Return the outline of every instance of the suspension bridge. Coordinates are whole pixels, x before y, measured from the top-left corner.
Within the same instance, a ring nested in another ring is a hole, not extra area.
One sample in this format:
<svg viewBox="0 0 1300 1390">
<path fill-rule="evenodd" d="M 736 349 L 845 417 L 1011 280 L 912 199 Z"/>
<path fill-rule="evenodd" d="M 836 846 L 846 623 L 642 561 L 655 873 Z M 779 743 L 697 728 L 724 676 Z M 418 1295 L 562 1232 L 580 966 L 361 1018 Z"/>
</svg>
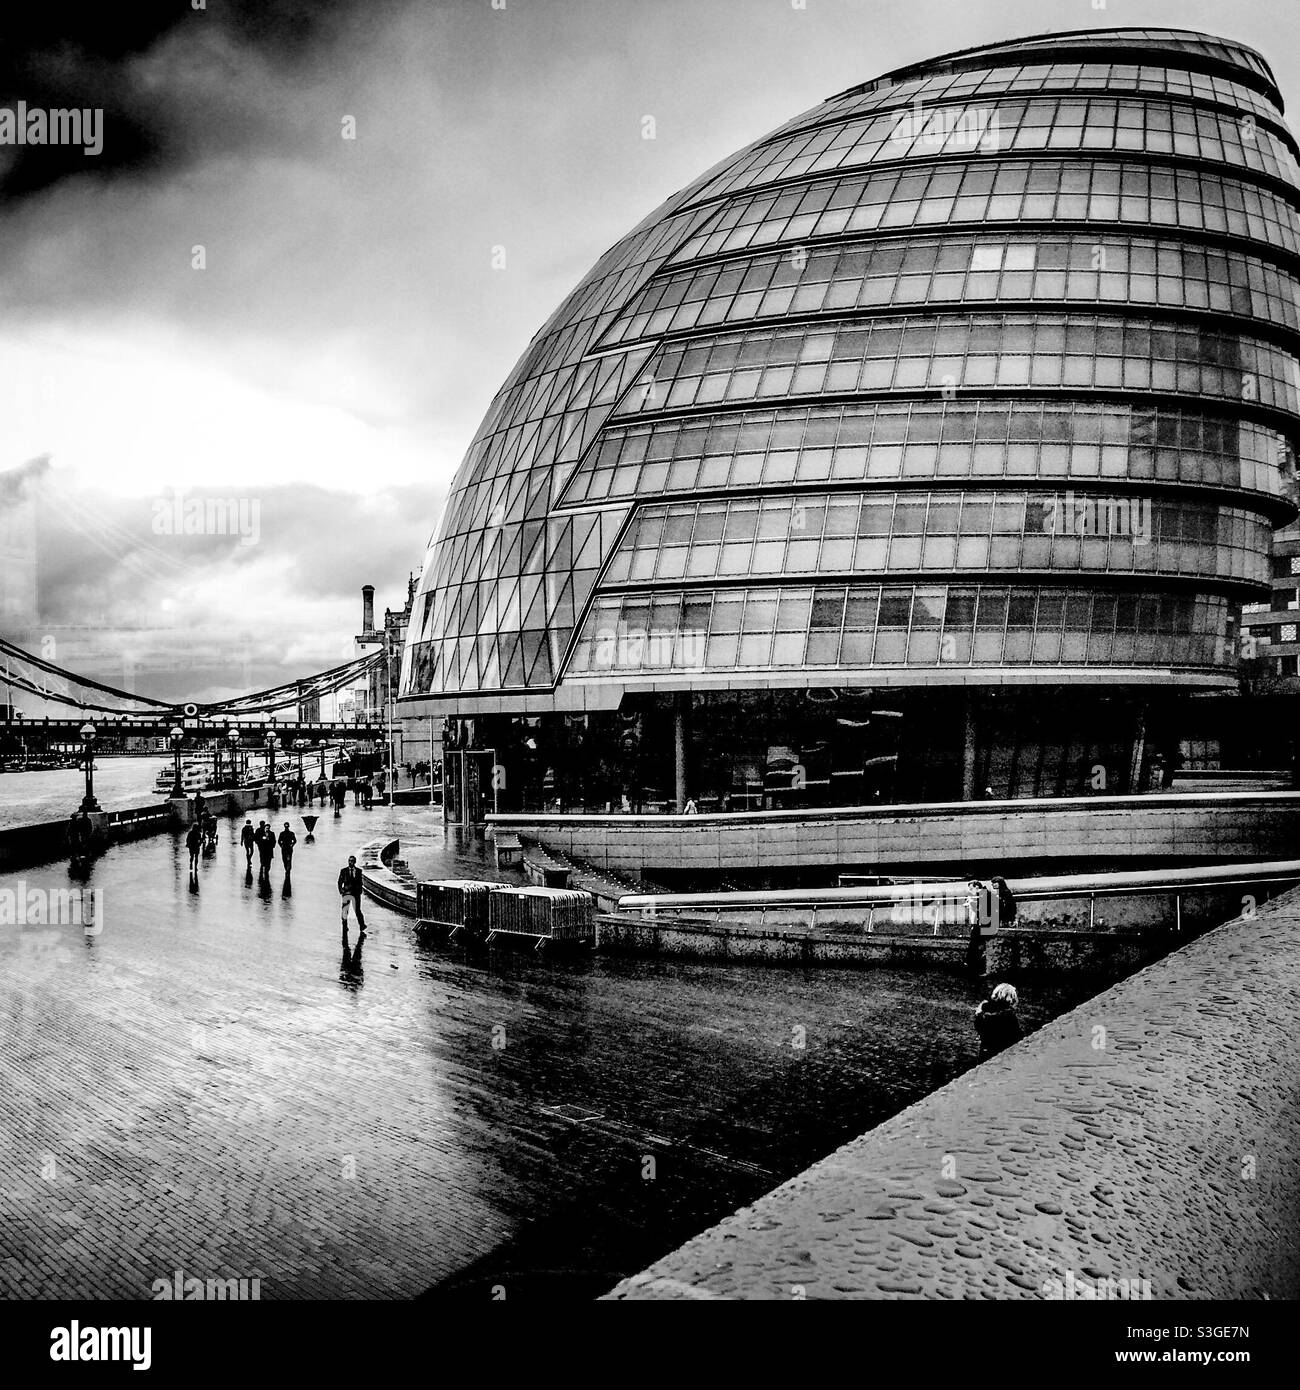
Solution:
<svg viewBox="0 0 1300 1390">
<path fill-rule="evenodd" d="M 116 737 L 168 737 L 179 726 L 188 739 L 205 740 L 234 736 L 247 742 L 274 732 L 285 749 L 300 741 L 381 740 L 387 735 L 383 722 L 346 722 L 304 717 L 307 710 L 318 710 L 321 698 L 365 681 L 385 661 L 383 650 L 368 652 L 330 669 L 227 700 L 167 702 L 125 691 L 73 672 L 0 638 L 0 677 L 6 690 L 1 738 L 50 747 L 84 743 L 83 727 L 92 724 L 99 745 Z M 15 692 L 35 697 L 55 712 L 26 718 L 15 709 Z"/>
</svg>

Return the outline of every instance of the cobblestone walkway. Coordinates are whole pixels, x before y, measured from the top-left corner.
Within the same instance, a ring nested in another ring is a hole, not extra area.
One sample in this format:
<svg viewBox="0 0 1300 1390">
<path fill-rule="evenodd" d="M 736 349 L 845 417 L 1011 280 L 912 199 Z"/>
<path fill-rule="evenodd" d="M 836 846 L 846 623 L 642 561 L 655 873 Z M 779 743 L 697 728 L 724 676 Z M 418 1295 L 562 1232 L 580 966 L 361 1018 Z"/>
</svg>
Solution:
<svg viewBox="0 0 1300 1390">
<path fill-rule="evenodd" d="M 298 844 L 290 896 L 277 858 L 270 887 L 250 882 L 226 821 L 216 856 L 202 861 L 197 892 L 188 891 L 184 846 L 169 836 L 122 846 L 97 865 L 93 884 L 104 892 L 104 931 L 89 939 L 76 927 L 0 929 L 0 1026 L 3 1030 L 3 1095 L 0 1100 L 0 1289 L 8 1296 L 149 1298 L 151 1282 L 180 1268 L 194 1277 L 262 1277 L 262 1296 L 411 1295 L 506 1232 L 507 1222 L 477 1193 L 479 1169 L 468 1146 L 437 1141 L 438 1130 L 457 1125 L 441 1070 L 424 1065 L 425 1016 L 433 1004 L 414 967 L 404 925 L 377 905 L 368 911 L 371 935 L 344 960 L 333 880 L 348 851 L 386 815 L 356 811 L 337 823 L 322 819 L 316 844 Z M 68 886 L 60 866 L 16 875 L 29 886 Z M 421 1235 L 437 1229 L 438 1248 L 426 1249 Z M 368 1008 L 368 996 L 381 989 L 385 1006 Z"/>
</svg>

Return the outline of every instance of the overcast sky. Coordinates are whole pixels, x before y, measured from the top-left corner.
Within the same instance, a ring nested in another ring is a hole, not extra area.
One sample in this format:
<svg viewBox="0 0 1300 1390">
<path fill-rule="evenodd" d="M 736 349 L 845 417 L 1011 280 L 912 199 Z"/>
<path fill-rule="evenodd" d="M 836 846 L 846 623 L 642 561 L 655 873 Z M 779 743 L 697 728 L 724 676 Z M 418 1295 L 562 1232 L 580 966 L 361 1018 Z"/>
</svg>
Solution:
<svg viewBox="0 0 1300 1390">
<path fill-rule="evenodd" d="M 401 606 L 408 571 L 418 567 L 448 483 L 491 398 L 534 332 L 602 251 L 668 195 L 724 156 L 824 97 L 890 69 L 946 50 L 1048 30 L 1164 24 L 1228 35 L 1260 48 L 1276 70 L 1289 106 L 1300 110 L 1300 7 L 1295 0 L 1105 0 L 965 0 L 495 0 L 341 4 L 211 0 L 206 10 L 147 0 L 104 8 L 99 30 L 60 29 L 60 14 L 9 23 L 0 50 L 0 105 L 105 107 L 104 153 L 0 148 L 0 471 L 43 456 L 39 627 L 91 620 L 111 650 L 116 625 L 130 623 L 164 674 L 181 641 L 201 644 L 211 672 L 175 658 L 176 678 L 142 676 L 141 693 L 208 698 L 337 663 L 359 621 L 359 584 L 374 582 L 379 605 Z M 156 535 L 153 504 L 178 489 L 259 501 L 258 541 Z M 655 117 L 655 140 L 641 138 L 645 115 Z"/>
</svg>

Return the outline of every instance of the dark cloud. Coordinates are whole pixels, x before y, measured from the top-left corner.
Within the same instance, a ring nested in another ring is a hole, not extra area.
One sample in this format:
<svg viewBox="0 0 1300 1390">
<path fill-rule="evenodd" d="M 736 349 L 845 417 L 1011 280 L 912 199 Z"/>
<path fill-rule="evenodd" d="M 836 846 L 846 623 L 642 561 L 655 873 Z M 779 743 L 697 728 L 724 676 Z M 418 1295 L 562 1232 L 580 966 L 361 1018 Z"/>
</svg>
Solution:
<svg viewBox="0 0 1300 1390">
<path fill-rule="evenodd" d="M 296 484 L 233 497 L 215 488 L 182 492 L 182 517 L 190 504 L 218 503 L 211 516 L 255 521 L 246 544 L 239 534 L 173 533 L 175 493 L 141 498 L 65 487 L 42 459 L 0 476 L 0 498 L 36 500 L 37 621 L 3 635 L 84 675 L 158 699 L 216 699 L 336 665 L 352 655 L 351 638 L 360 628 L 360 586 L 375 584 L 377 608 L 403 606 L 409 573 L 427 542 L 428 490 L 408 487 L 380 488 L 364 498 L 322 487 Z"/>
<path fill-rule="evenodd" d="M 70 10 L 62 6 L 28 6 L 22 14 L 6 12 L 0 54 L 0 107 L 25 102 L 28 109 L 89 108 L 103 110 L 104 145 L 99 155 L 87 156 L 79 146 L 0 146 L 0 191 L 9 199 L 21 198 L 74 177 L 105 179 L 124 174 L 155 176 L 175 169 L 204 153 L 224 147 L 251 147 L 268 132 L 256 114 L 221 100 L 222 86 L 211 82 L 225 62 L 246 64 L 255 54 L 272 68 L 288 71 L 315 64 L 341 46 L 358 43 L 402 7 L 387 0 L 218 0 L 198 11 L 184 0 L 134 0 L 128 5 L 101 5 Z M 187 95 L 155 80 L 148 58 L 152 50 L 170 50 L 183 71 L 187 58 L 208 80 L 194 83 Z"/>
</svg>

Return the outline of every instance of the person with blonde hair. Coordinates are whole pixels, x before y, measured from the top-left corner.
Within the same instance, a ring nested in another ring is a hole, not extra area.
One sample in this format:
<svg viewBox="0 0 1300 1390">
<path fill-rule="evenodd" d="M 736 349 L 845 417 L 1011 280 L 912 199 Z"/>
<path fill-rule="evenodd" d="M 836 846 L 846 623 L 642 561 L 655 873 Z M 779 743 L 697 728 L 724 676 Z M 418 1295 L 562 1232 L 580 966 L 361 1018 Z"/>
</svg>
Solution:
<svg viewBox="0 0 1300 1390">
<path fill-rule="evenodd" d="M 1021 1029 L 1017 1014 L 1018 996 L 1016 989 L 1008 983 L 1001 983 L 994 988 L 990 998 L 976 1007 L 974 1022 L 981 1043 L 980 1058 L 990 1057 L 1021 1039 Z"/>
</svg>

